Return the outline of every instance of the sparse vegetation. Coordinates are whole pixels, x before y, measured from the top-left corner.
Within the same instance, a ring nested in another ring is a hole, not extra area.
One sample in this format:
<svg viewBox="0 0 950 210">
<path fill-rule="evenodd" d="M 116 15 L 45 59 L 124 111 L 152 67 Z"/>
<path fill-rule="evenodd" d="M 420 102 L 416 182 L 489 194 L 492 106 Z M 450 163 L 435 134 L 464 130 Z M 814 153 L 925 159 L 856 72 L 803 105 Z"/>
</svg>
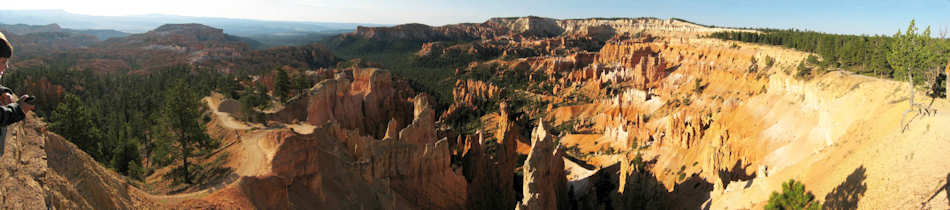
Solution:
<svg viewBox="0 0 950 210">
<path fill-rule="evenodd" d="M 813 54 L 810 54 L 806 59 L 807 64 L 817 65 L 820 64 L 820 60 L 819 62 L 818 57 Z"/>
<path fill-rule="evenodd" d="M 821 208 L 821 203 L 814 199 L 814 195 L 806 191 L 805 187 L 802 183 L 792 179 L 782 184 L 782 193 L 777 192 L 773 192 L 770 196 L 768 203 L 765 207 L 766 210 L 797 210 L 801 209 L 816 210 Z"/>
<path fill-rule="evenodd" d="M 765 58 L 765 62 L 766 66 L 765 68 L 771 68 L 775 63 L 775 58 L 770 56 L 766 56 Z"/>
<path fill-rule="evenodd" d="M 581 151 L 577 144 L 563 147 L 566 154 L 572 157 L 580 159 L 586 159 L 593 155 L 593 153 L 587 153 L 581 152 Z"/>
<path fill-rule="evenodd" d="M 645 168 L 646 164 L 646 163 L 643 159 L 641 154 L 638 150 L 635 157 L 632 161 L 632 165 L 636 168 L 641 170 Z"/>
<path fill-rule="evenodd" d="M 574 127 L 576 126 L 577 122 L 577 121 L 573 119 L 563 122 L 557 126 L 554 126 L 554 127 L 550 129 L 552 133 L 552 134 L 557 135 L 568 134 L 575 133 Z"/>
<path fill-rule="evenodd" d="M 455 81 L 450 79 L 457 68 L 453 66 L 426 66 L 416 62 L 414 52 L 418 51 L 422 43 L 411 41 L 397 41 L 385 43 L 376 43 L 365 39 L 349 37 L 351 38 L 338 38 L 325 40 L 324 43 L 331 47 L 335 54 L 343 58 L 349 59 L 356 58 L 381 64 L 382 67 L 391 70 L 394 75 L 407 79 L 411 87 L 416 90 L 428 93 L 437 100 L 434 108 L 437 110 L 444 110 L 452 101 L 452 91 Z"/>
<path fill-rule="evenodd" d="M 638 142 L 638 141 L 637 137 L 633 137 L 633 139 L 630 146 L 630 149 L 633 150 L 639 149 Z"/>
<path fill-rule="evenodd" d="M 253 122 L 263 122 L 263 115 L 259 113 L 256 109 L 264 109 L 268 108 L 272 105 L 271 102 L 270 97 L 266 94 L 266 90 L 263 85 L 256 83 L 252 83 L 252 87 L 245 91 L 238 99 L 241 105 L 243 116 L 243 120 Z"/>
<path fill-rule="evenodd" d="M 751 73 L 755 73 L 759 71 L 758 63 L 757 59 L 754 57 L 751 58 L 751 63 L 747 70 L 747 72 Z"/>
<path fill-rule="evenodd" d="M 795 77 L 800 79 L 804 78 L 808 78 L 811 76 L 812 72 L 811 68 L 810 68 L 806 66 L 804 61 L 803 60 L 797 67 L 797 71 L 795 75 Z"/>
<path fill-rule="evenodd" d="M 704 91 L 705 87 L 706 86 L 702 85 L 702 80 L 699 78 L 698 78 L 694 80 L 694 91 L 697 95 L 701 94 Z"/>
</svg>

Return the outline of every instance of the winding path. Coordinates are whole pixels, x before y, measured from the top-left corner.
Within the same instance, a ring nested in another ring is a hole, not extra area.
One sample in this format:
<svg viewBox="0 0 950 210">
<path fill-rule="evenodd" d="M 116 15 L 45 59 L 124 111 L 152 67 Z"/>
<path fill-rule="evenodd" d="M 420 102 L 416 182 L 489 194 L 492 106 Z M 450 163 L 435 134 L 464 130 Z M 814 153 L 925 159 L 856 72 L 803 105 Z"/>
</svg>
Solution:
<svg viewBox="0 0 950 210">
<path fill-rule="evenodd" d="M 220 97 L 210 96 L 203 100 L 208 106 L 213 117 L 216 118 L 219 126 L 226 129 L 226 132 L 234 132 L 238 142 L 226 145 L 218 150 L 227 150 L 227 148 L 239 144 L 241 153 L 231 156 L 227 165 L 235 166 L 234 171 L 225 178 L 215 183 L 211 183 L 205 184 L 207 188 L 192 192 L 167 195 L 151 195 L 152 198 L 160 203 L 167 205 L 174 205 L 189 200 L 203 197 L 234 184 L 242 177 L 249 176 L 257 176 L 266 174 L 270 172 L 269 163 L 271 157 L 262 145 L 267 139 L 270 133 L 281 132 L 282 128 L 268 128 L 258 124 L 252 124 L 235 119 L 230 113 L 218 111 L 219 106 L 221 102 Z M 292 128 L 306 128 L 306 125 L 293 125 Z"/>
</svg>

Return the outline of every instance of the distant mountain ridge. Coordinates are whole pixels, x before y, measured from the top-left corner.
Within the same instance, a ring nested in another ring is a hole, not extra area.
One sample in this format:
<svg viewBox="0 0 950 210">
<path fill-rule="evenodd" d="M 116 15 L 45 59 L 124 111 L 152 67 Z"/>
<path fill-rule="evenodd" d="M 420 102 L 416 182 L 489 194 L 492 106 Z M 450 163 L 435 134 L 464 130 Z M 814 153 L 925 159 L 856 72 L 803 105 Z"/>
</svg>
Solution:
<svg viewBox="0 0 950 210">
<path fill-rule="evenodd" d="M 602 42 L 614 35 L 626 33 L 633 34 L 644 32 L 671 33 L 679 34 L 704 33 L 722 30 L 739 30 L 737 29 L 713 27 L 698 24 L 677 18 L 663 19 L 650 17 L 632 18 L 596 18 L 574 19 L 560 19 L 532 16 L 523 17 L 507 17 L 493 18 L 481 23 L 465 23 L 435 26 L 413 23 L 381 27 L 367 27 L 361 26 L 352 32 L 327 38 L 324 42 L 328 47 L 339 52 L 348 51 L 362 53 L 395 48 L 413 50 L 418 50 L 423 43 L 444 41 L 455 42 L 463 42 L 501 38 L 519 42 L 524 38 L 548 38 L 561 36 L 584 37 L 595 37 Z"/>
<path fill-rule="evenodd" d="M 482 23 L 467 23 L 439 26 L 430 26 L 422 24 L 414 23 L 383 27 L 359 27 L 353 32 L 334 37 L 336 39 L 351 37 L 359 37 L 372 40 L 409 40 L 426 42 L 437 41 L 448 41 L 486 39 L 502 36 L 553 37 L 568 34 L 586 35 L 600 33 L 615 33 L 620 32 L 635 33 L 647 30 L 654 30 L 672 32 L 684 32 L 715 31 L 719 29 L 686 21 L 682 19 L 662 19 L 649 17 L 637 18 L 598 18 L 576 19 L 559 19 L 531 16 L 515 17 L 492 18 Z"/>
<path fill-rule="evenodd" d="M 129 72 L 138 73 L 147 73 L 155 69 L 162 69 L 178 65 L 194 65 L 211 68 L 226 72 L 250 72 L 269 71 L 285 65 L 297 68 L 321 68 L 334 65 L 340 60 L 321 45 L 313 44 L 264 48 L 262 43 L 252 39 L 225 33 L 222 29 L 195 23 L 187 24 L 165 24 L 147 32 L 112 38 L 105 40 L 98 40 L 93 35 L 71 32 L 62 32 L 58 25 L 34 26 L 20 25 L 9 28 L 17 33 L 9 32 L 8 37 L 17 48 L 15 67 L 29 69 L 52 65 L 62 65 L 79 70 L 86 69 L 101 73 Z"/>
<path fill-rule="evenodd" d="M 80 30 L 64 28 L 57 24 L 39 25 L 15 24 L 12 25 L 0 23 L 0 31 L 4 31 L 12 34 L 23 35 L 35 33 L 56 32 L 60 32 L 74 34 L 81 34 L 94 36 L 100 40 L 105 40 L 111 38 L 128 36 L 129 34 L 124 32 L 113 30 L 100 29 Z"/>
<path fill-rule="evenodd" d="M 187 52 L 209 48 L 229 48 L 244 51 L 261 44 L 260 43 L 250 39 L 234 36 L 226 33 L 221 29 L 195 23 L 188 24 L 166 24 L 148 32 L 141 34 L 135 34 L 123 38 L 107 40 L 103 44 L 109 48 L 153 48 L 157 46 L 179 48 L 183 51 Z"/>
<path fill-rule="evenodd" d="M 60 10 L 0 10 L 0 22 L 8 24 L 15 24 L 20 23 L 24 24 L 39 25 L 57 24 L 65 28 L 84 29 L 112 29 L 128 33 L 142 33 L 168 23 L 198 23 L 222 29 L 229 34 L 247 37 L 261 35 L 287 35 L 348 30 L 355 29 L 358 25 L 365 26 L 385 26 L 378 24 L 317 22 L 267 21 L 259 20 L 201 17 L 193 17 L 155 14 L 149 15 L 123 16 L 98 16 L 75 14 Z"/>
</svg>

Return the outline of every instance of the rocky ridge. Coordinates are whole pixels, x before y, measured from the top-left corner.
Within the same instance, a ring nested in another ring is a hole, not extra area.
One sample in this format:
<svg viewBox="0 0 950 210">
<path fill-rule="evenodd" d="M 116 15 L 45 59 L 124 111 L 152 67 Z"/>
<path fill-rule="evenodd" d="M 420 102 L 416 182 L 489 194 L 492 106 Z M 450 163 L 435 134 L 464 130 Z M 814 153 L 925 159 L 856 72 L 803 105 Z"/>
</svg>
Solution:
<svg viewBox="0 0 950 210">
<path fill-rule="evenodd" d="M 273 149 L 266 152 L 267 166 L 255 176 L 242 176 L 236 183 L 205 198 L 183 203 L 183 207 L 212 206 L 222 208 L 240 207 L 242 202 L 258 208 L 335 208 L 414 209 L 419 208 L 444 209 L 465 207 L 467 181 L 450 167 L 450 153 L 447 141 L 436 136 L 435 114 L 430 105 L 432 99 L 423 93 L 409 99 L 401 97 L 411 93 L 393 87 L 395 81 L 386 70 L 356 68 L 339 72 L 336 78 L 325 80 L 314 86 L 307 95 L 294 100 L 281 111 L 272 114 L 270 119 L 290 123 L 313 124 L 312 128 L 275 129 L 280 135 L 269 135 L 261 139 L 253 139 Z"/>
<path fill-rule="evenodd" d="M 208 131 L 250 146 L 248 151 L 260 152 L 261 167 L 237 168 L 236 179 L 203 196 L 170 206 L 183 208 L 253 208 L 494 209 L 627 209 L 760 208 L 786 179 L 802 180 L 830 208 L 840 206 L 868 208 L 939 208 L 945 206 L 943 186 L 948 164 L 940 151 L 926 148 L 945 148 L 944 130 L 930 128 L 948 123 L 946 114 L 917 112 L 908 124 L 894 123 L 906 110 L 906 87 L 902 83 L 833 71 L 805 81 L 791 76 L 797 64 L 809 54 L 780 48 L 707 39 L 696 36 L 712 30 L 676 20 L 636 19 L 558 20 L 530 17 L 492 19 L 485 23 L 438 27 L 411 25 L 388 28 L 361 28 L 362 34 L 371 39 L 422 40 L 417 56 L 521 54 L 514 57 L 477 59 L 457 70 L 452 105 L 440 115 L 429 95 L 413 93 L 410 87 L 384 70 L 371 68 L 321 69 L 319 75 L 333 75 L 269 116 L 263 125 L 223 120 L 237 111 L 233 103 L 220 103 Z M 117 200 L 103 200 L 96 194 L 83 200 L 73 197 L 55 205 L 80 208 L 88 203 L 121 206 L 136 202 L 135 187 L 123 192 L 108 175 L 99 174 L 107 183 L 104 190 Z M 37 181 L 44 173 L 40 157 L 25 151 L 27 167 L 6 171 L 29 182 L 24 192 L 42 192 L 45 181 Z M 586 37 L 605 35 L 594 52 L 579 47 Z M 13 205 L 40 203 L 10 194 Z M 483 41 L 458 44 L 446 42 L 457 38 Z M 936 101 L 931 105 L 938 110 L 948 107 L 946 101 Z M 246 159 L 235 159 L 232 165 L 251 165 Z M 529 142 L 523 132 L 534 126 Z M 454 125 L 471 126 L 471 132 Z M 80 166 L 89 162 L 64 162 Z M 898 182 L 892 177 L 910 177 Z"/>
<path fill-rule="evenodd" d="M 25 121 L 7 127 L 6 145 L 0 164 L 0 180 L 4 184 L 0 184 L 0 207 L 12 209 L 82 209 L 105 208 L 117 209 L 154 208 L 160 206 L 151 200 L 148 194 L 138 189 L 136 185 L 112 171 L 103 167 L 90 156 L 62 137 L 46 130 L 46 124 L 30 114 Z"/>
<path fill-rule="evenodd" d="M 564 20 L 530 16 L 528 17 L 500 18 L 492 18 L 485 22 L 476 24 L 468 23 L 433 27 L 421 24 L 407 24 L 390 27 L 358 27 L 356 31 L 348 36 L 357 36 L 367 38 L 371 40 L 415 40 L 429 42 L 437 41 L 460 40 L 491 39 L 501 36 L 550 37 L 572 34 L 587 36 L 605 33 L 631 33 L 661 31 L 666 32 L 703 33 L 724 30 L 719 28 L 712 28 L 676 19 L 638 18 L 616 18 L 562 19 Z"/>
<path fill-rule="evenodd" d="M 542 122 L 539 122 L 539 124 L 532 132 L 532 147 L 523 168 L 524 173 L 523 200 L 519 202 L 515 209 L 523 209 L 527 210 L 540 209 L 568 209 L 568 197 L 567 180 L 564 171 L 564 162 L 562 153 L 556 141 L 547 132 Z"/>
</svg>

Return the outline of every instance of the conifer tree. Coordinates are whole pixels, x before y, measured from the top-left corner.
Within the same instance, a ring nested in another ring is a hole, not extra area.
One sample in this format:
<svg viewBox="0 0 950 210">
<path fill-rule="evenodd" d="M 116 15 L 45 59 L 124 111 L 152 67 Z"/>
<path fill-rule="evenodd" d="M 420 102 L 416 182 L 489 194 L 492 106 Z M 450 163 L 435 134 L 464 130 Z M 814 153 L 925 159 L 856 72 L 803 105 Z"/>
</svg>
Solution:
<svg viewBox="0 0 950 210">
<path fill-rule="evenodd" d="M 924 81 L 926 79 L 924 75 L 928 69 L 932 67 L 937 58 L 930 45 L 931 40 L 929 27 L 921 34 L 917 34 L 917 28 L 913 19 L 908 28 L 903 34 L 899 31 L 895 34 L 893 42 L 891 46 L 891 50 L 887 57 L 887 61 L 894 69 L 894 78 L 899 79 L 907 78 L 912 85 L 916 83 Z"/>
<path fill-rule="evenodd" d="M 274 85 L 274 96 L 281 100 L 286 100 L 290 90 L 291 85 L 290 82 L 291 82 L 287 72 L 282 69 L 278 69 L 275 76 Z"/>
<path fill-rule="evenodd" d="M 62 102 L 51 112 L 49 129 L 59 134 L 71 141 L 84 151 L 100 162 L 109 161 L 103 156 L 102 145 L 103 136 L 95 122 L 94 124 L 92 113 L 89 107 L 77 96 L 70 93 L 66 93 Z"/>
<path fill-rule="evenodd" d="M 921 34 L 916 33 L 918 29 L 915 25 L 915 21 L 912 20 L 907 30 L 903 34 L 899 31 L 895 34 L 890 53 L 887 57 L 888 62 L 894 69 L 895 78 L 899 79 L 906 78 L 908 82 L 910 91 L 909 96 L 909 101 L 911 108 L 903 113 L 900 123 L 902 128 L 902 132 L 906 129 L 909 122 L 905 123 L 906 116 L 914 111 L 929 113 L 929 111 L 922 105 L 915 102 L 916 91 L 915 84 L 921 82 L 926 81 L 926 76 L 937 61 L 938 57 L 931 42 L 930 31 L 930 26 Z"/>
<path fill-rule="evenodd" d="M 195 91 L 190 89 L 183 80 L 178 80 L 171 88 L 166 91 L 165 98 L 165 102 L 161 108 L 162 120 L 168 126 L 167 130 L 172 138 L 164 140 L 173 142 L 178 152 L 177 156 L 182 157 L 182 166 L 175 170 L 181 177 L 185 183 L 192 184 L 189 168 L 189 159 L 196 156 L 217 146 L 217 142 L 206 134 L 204 126 L 201 119 L 204 107 Z"/>
<path fill-rule="evenodd" d="M 873 41 L 870 58 L 870 63 L 868 67 L 872 69 L 871 71 L 876 75 L 885 75 L 890 76 L 893 74 L 893 70 L 888 63 L 887 58 L 889 52 L 887 47 L 888 41 L 885 37 L 874 37 Z"/>
</svg>

